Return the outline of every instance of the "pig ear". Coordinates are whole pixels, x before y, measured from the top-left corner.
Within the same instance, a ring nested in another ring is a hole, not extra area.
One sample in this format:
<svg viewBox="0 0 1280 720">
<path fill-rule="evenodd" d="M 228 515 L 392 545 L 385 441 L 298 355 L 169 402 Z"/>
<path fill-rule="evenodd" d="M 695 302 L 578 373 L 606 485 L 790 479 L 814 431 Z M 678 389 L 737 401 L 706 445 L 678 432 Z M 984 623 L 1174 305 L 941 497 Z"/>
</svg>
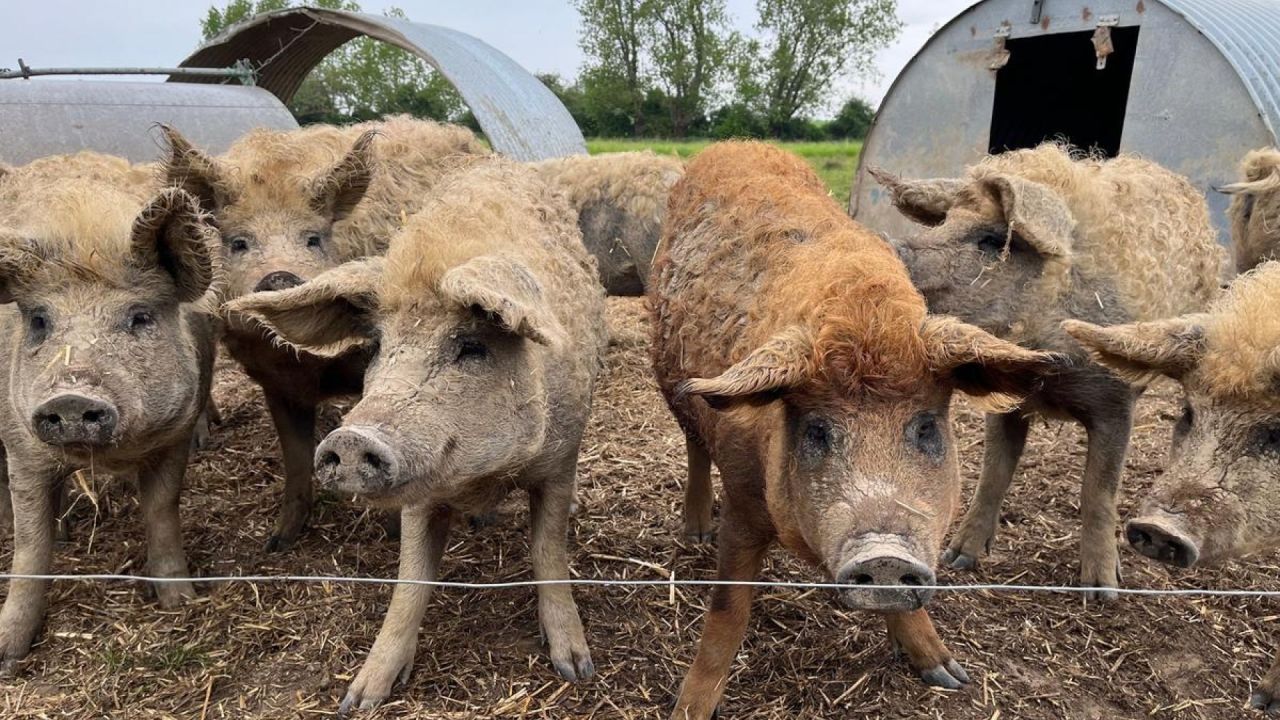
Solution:
<svg viewBox="0 0 1280 720">
<path fill-rule="evenodd" d="M 142 268 L 158 267 L 173 279 L 180 303 L 196 301 L 207 291 L 213 280 L 213 263 L 211 249 L 214 242 L 214 232 L 195 198 L 180 188 L 167 188 L 152 198 L 135 219 L 131 230 L 131 245 L 134 262 Z"/>
<path fill-rule="evenodd" d="M 1280 153 L 1272 149 L 1253 150 L 1247 154 L 1241 164 L 1241 171 L 1244 177 L 1243 181 L 1213 188 L 1218 192 L 1226 194 L 1256 194 L 1280 189 Z"/>
<path fill-rule="evenodd" d="M 335 222 L 343 219 L 351 213 L 363 198 L 370 185 L 374 170 L 373 140 L 377 135 L 377 131 L 368 131 L 359 136 L 346 156 L 318 181 L 311 200 L 311 207 L 318 214 Z"/>
<path fill-rule="evenodd" d="M 205 211 L 214 212 L 232 202 L 234 193 L 225 172 L 214 159 L 199 150 L 175 129 L 160 123 L 159 128 L 170 151 L 163 165 L 166 184 L 184 189 L 196 198 Z"/>
<path fill-rule="evenodd" d="M 479 256 L 445 272 L 440 282 L 440 293 L 465 307 L 473 307 L 489 316 L 502 328 L 543 345 L 552 345 L 563 337 L 562 326 L 545 304 L 540 283 L 524 265 L 499 256 Z"/>
<path fill-rule="evenodd" d="M 965 183 L 956 179 L 905 180 L 876 167 L 871 167 L 867 170 L 877 182 L 889 191 L 895 207 L 906 216 L 914 221 L 927 226 L 936 226 L 945 221 L 948 212 L 955 203 Z"/>
<path fill-rule="evenodd" d="M 1076 224 L 1075 218 L 1058 193 L 1041 184 L 1011 175 L 995 174 L 979 178 L 979 187 L 1001 206 L 1006 223 L 1016 232 L 1038 253 L 1044 258 L 1065 257 L 1071 256 L 1073 234 Z"/>
<path fill-rule="evenodd" d="M 1030 350 L 996 337 L 974 326 L 948 316 L 928 316 L 921 329 L 931 365 L 936 371 L 950 376 L 957 389 L 975 398 L 983 409 L 993 412 L 1008 411 L 1038 387 L 1042 378 L 1063 368 L 1069 363 L 1063 356 Z"/>
<path fill-rule="evenodd" d="M 697 378 L 686 380 L 677 387 L 677 395 L 699 395 L 713 408 L 724 409 L 741 402 L 757 403 L 770 401 L 781 393 L 799 386 L 810 373 L 813 355 L 813 342 L 807 330 L 798 326 L 793 326 L 779 333 L 741 360 L 714 378 Z"/>
<path fill-rule="evenodd" d="M 1107 327 L 1103 327 L 1076 320 L 1067 320 L 1062 323 L 1063 329 L 1083 346 L 1097 362 L 1107 367 L 1127 381 L 1137 384 L 1148 383 L 1160 374 L 1178 380 L 1195 368 L 1205 353 L 1206 343 L 1204 326 L 1207 315 L 1189 315 L 1177 318 Z"/>
<path fill-rule="evenodd" d="M 324 357 L 335 357 L 365 342 L 373 334 L 378 303 L 377 290 L 385 266 L 383 258 L 377 257 L 349 262 L 332 269 L 301 285 L 286 290 L 251 293 L 232 300 L 223 306 L 228 319 L 247 318 L 265 327 L 284 343 L 296 349 Z"/>
</svg>

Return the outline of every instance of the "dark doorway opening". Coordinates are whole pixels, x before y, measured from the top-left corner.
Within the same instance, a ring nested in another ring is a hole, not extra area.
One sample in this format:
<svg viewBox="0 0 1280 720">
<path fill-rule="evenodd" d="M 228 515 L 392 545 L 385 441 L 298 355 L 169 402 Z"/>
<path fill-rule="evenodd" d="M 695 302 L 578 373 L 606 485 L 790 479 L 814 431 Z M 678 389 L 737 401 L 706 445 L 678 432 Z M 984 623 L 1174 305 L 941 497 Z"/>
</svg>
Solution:
<svg viewBox="0 0 1280 720">
<path fill-rule="evenodd" d="M 1008 40 L 1006 46 L 1010 54 L 1009 62 L 997 74 L 989 147 L 991 153 L 1034 147 L 1047 140 L 1066 140 L 1077 147 L 1115 157 L 1119 151 L 1139 32 L 1139 26 L 1111 28 L 1114 51 L 1107 59 L 1106 67 L 1098 71 L 1091 31 L 1066 33 Z"/>
</svg>

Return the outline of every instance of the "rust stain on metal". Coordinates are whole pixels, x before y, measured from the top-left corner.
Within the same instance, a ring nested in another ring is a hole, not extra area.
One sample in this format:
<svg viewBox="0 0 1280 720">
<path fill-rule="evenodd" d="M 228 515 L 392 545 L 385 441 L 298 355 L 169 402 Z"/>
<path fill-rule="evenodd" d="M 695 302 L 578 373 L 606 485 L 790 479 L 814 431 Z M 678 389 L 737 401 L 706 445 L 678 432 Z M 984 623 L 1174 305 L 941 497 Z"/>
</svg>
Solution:
<svg viewBox="0 0 1280 720">
<path fill-rule="evenodd" d="M 1082 10 L 1081 17 L 1083 21 L 1088 22 L 1091 18 L 1093 14 L 1091 9 L 1086 5 Z"/>
<path fill-rule="evenodd" d="M 1049 16 L 1044 16 L 1040 23 L 1042 30 L 1046 31 L 1049 29 L 1051 20 Z"/>
<path fill-rule="evenodd" d="M 1140 14 L 1145 12 L 1146 8 L 1145 4 L 1143 0 L 1138 0 L 1136 7 L 1136 12 L 1140 13 Z"/>
<path fill-rule="evenodd" d="M 970 30 L 971 37 L 976 37 L 978 30 L 977 26 L 975 25 L 971 25 Z"/>
</svg>

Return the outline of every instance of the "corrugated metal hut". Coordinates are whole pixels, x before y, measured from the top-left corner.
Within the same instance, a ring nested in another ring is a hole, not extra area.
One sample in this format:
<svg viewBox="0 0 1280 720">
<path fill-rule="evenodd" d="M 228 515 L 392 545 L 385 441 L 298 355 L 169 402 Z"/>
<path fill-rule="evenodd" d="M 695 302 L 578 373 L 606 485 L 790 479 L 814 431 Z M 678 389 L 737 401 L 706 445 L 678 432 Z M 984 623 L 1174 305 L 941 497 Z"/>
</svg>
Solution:
<svg viewBox="0 0 1280 720">
<path fill-rule="evenodd" d="M 953 176 L 986 153 L 1033 146 L 1047 139 L 1061 138 L 1112 157 L 1120 152 L 1140 154 L 1185 175 L 1206 193 L 1224 244 L 1227 240 L 1226 199 L 1211 188 L 1233 179 L 1239 159 L 1250 149 L 1275 144 L 1280 120 L 1280 3 L 1273 0 L 986 0 L 973 5 L 941 28 L 898 76 L 884 100 L 867 139 L 851 199 L 850 212 L 861 221 L 890 234 L 908 232 L 911 224 L 894 210 L 883 191 L 864 170 L 873 165 L 910 177 Z"/>
</svg>

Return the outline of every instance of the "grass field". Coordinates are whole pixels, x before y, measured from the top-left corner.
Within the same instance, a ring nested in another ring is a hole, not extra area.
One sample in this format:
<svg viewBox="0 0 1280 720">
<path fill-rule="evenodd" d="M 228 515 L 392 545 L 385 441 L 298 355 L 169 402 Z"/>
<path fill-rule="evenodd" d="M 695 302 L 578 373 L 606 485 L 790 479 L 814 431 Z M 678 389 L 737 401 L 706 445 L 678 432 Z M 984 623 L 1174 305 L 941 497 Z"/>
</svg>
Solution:
<svg viewBox="0 0 1280 720">
<path fill-rule="evenodd" d="M 776 142 L 780 147 L 804 157 L 827 184 L 833 195 L 842 206 L 847 206 L 853 178 L 862 146 L 861 141 L 827 142 Z M 650 149 L 658 153 L 678 155 L 687 159 L 714 141 L 708 140 L 690 140 L 682 141 L 651 139 L 608 139 L 588 139 L 588 150 L 592 154 Z"/>
</svg>

